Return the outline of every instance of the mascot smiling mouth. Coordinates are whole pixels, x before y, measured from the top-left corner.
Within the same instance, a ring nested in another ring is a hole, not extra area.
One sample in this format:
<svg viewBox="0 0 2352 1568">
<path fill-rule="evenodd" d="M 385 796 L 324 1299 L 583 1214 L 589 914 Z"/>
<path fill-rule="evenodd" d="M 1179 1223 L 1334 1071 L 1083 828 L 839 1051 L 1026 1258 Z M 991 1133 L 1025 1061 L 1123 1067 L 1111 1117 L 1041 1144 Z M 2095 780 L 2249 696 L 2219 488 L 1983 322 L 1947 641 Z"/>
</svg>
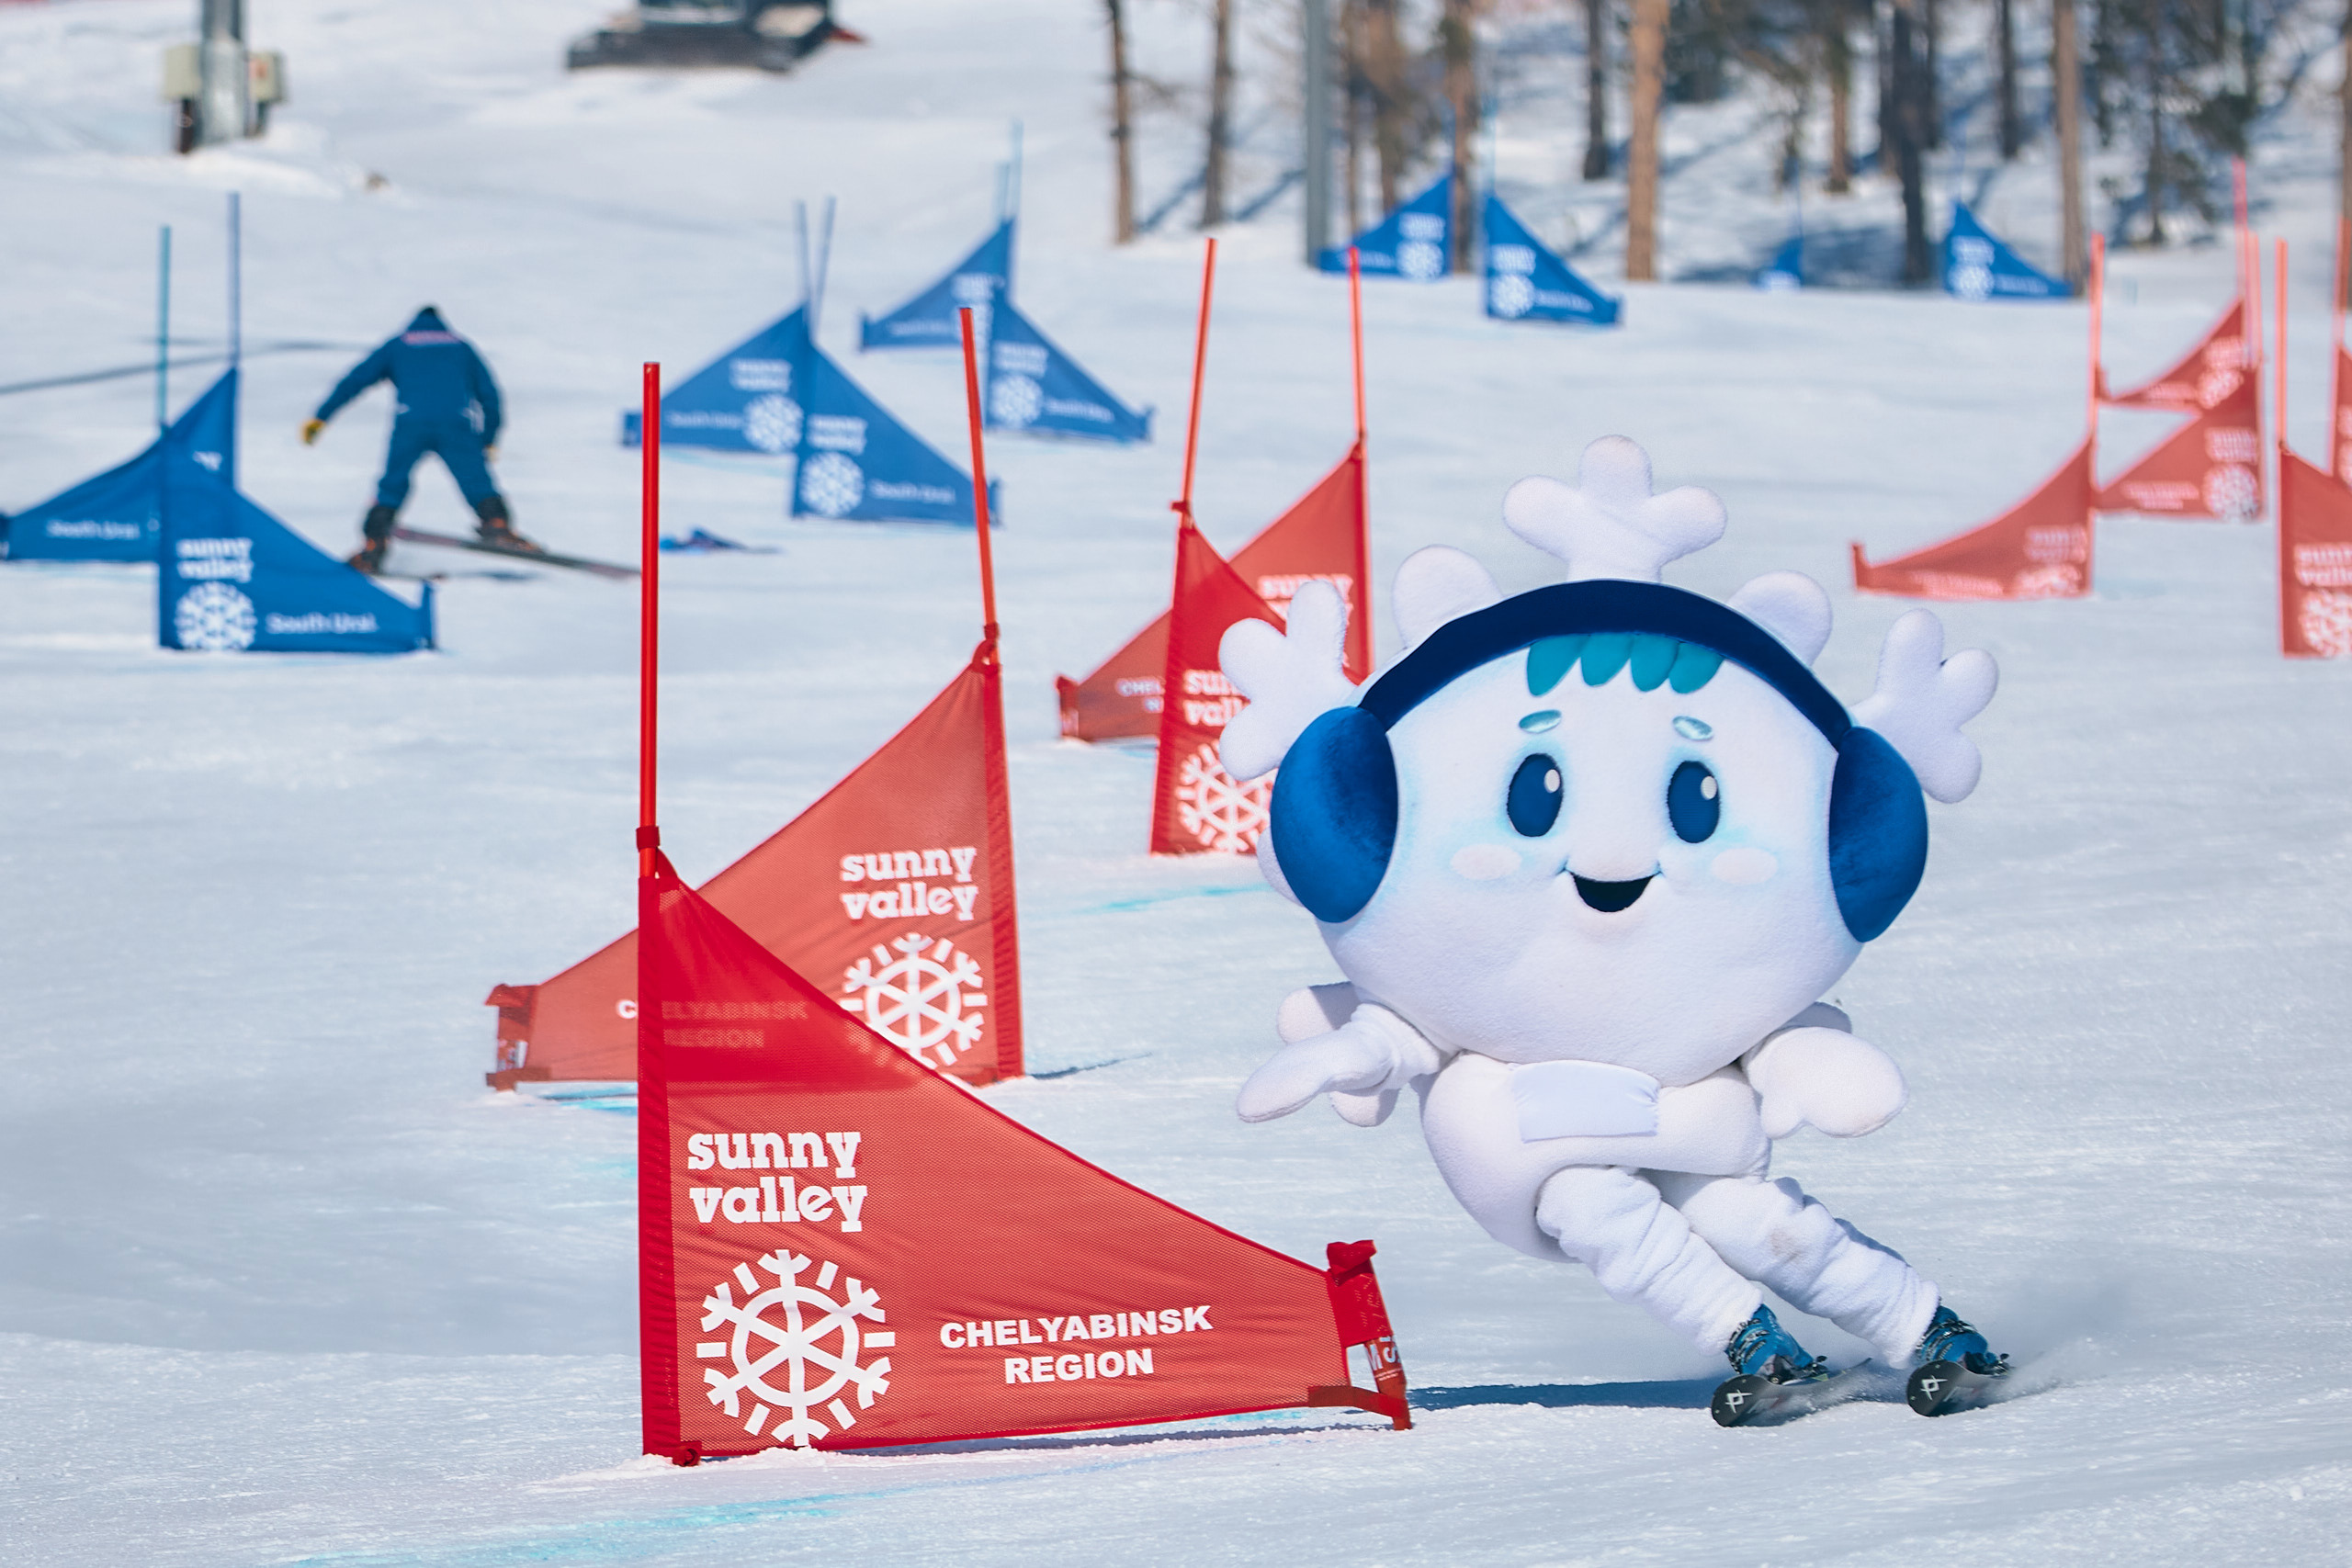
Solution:
<svg viewBox="0 0 2352 1568">
<path fill-rule="evenodd" d="M 1591 908 L 1605 913 L 1619 912 L 1630 907 L 1639 898 L 1653 876 L 1647 876 L 1627 881 L 1600 881 L 1571 873 L 1579 897 Z"/>
</svg>

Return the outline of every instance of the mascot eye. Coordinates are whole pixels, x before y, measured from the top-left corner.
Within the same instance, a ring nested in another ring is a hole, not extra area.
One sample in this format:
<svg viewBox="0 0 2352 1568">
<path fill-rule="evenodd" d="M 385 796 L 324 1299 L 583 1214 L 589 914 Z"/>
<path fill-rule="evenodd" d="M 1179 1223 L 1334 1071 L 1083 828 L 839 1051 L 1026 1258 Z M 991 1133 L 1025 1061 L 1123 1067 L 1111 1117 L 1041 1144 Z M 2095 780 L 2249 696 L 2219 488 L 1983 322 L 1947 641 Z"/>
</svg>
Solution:
<svg viewBox="0 0 2352 1568">
<path fill-rule="evenodd" d="M 1521 836 L 1538 838 L 1551 830 L 1560 813 L 1564 793 L 1560 764 L 1547 754 L 1538 753 L 1525 758 L 1513 775 L 1507 795 L 1507 813 L 1513 827 Z"/>
<path fill-rule="evenodd" d="M 1696 844 L 1709 839 L 1717 829 L 1721 813 L 1720 788 L 1716 778 L 1705 765 L 1694 761 L 1682 762 L 1671 776 L 1666 795 L 1671 826 L 1679 839 Z"/>
</svg>

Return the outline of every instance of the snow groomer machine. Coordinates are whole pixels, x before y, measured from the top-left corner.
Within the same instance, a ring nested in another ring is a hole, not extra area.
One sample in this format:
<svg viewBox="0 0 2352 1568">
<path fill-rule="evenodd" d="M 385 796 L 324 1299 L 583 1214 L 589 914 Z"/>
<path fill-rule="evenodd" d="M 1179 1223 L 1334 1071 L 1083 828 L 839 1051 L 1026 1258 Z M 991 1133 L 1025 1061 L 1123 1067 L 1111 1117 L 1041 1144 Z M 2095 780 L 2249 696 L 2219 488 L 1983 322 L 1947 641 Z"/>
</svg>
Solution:
<svg viewBox="0 0 2352 1568">
<path fill-rule="evenodd" d="M 638 4 L 595 32 L 571 41 L 566 64 L 573 70 L 605 66 L 753 67 L 773 72 L 786 72 L 828 40 L 858 41 L 855 35 L 833 22 L 831 0 L 638 0 Z"/>
</svg>

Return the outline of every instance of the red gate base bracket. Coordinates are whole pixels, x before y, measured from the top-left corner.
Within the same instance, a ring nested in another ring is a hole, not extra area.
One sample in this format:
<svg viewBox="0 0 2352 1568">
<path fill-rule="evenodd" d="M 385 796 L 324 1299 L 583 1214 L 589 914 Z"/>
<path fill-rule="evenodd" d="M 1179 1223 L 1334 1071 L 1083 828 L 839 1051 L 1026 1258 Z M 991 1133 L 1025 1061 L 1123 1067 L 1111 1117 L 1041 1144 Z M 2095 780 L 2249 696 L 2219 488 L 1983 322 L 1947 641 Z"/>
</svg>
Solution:
<svg viewBox="0 0 2352 1568">
<path fill-rule="evenodd" d="M 1309 1389 L 1306 1403 L 1310 1407 L 1354 1408 L 1386 1416 L 1391 1419 L 1394 1429 L 1406 1430 L 1411 1427 L 1409 1412 L 1404 1399 L 1347 1384 L 1316 1386 Z"/>
<path fill-rule="evenodd" d="M 485 1073 L 485 1082 L 494 1090 L 503 1092 L 512 1091 L 519 1082 L 535 1082 L 548 1081 L 553 1074 L 547 1066 L 526 1066 Z"/>
</svg>

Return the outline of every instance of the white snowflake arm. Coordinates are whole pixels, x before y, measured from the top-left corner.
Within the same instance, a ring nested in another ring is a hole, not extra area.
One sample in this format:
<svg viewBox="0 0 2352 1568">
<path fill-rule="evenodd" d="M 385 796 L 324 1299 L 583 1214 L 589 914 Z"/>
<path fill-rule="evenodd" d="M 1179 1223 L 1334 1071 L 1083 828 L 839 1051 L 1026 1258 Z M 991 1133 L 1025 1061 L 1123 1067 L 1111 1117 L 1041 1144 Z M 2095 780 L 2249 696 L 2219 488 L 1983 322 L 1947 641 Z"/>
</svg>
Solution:
<svg viewBox="0 0 2352 1568">
<path fill-rule="evenodd" d="M 1926 793 L 1942 803 L 1957 803 L 1973 792 L 1981 775 L 1982 757 L 1974 743 L 1962 733 L 1962 727 L 1986 708 L 1997 687 L 1998 669 L 1991 656 L 1980 649 L 1966 649 L 1944 659 L 1942 625 L 1931 612 L 1916 609 L 1897 620 L 1888 632 L 1880 657 L 1876 691 L 1851 711 L 1854 721 L 1882 734 L 1912 768 Z"/>
<path fill-rule="evenodd" d="M 1876 1131 L 1898 1114 L 1907 1100 L 1907 1089 L 1898 1066 L 1875 1046 L 1852 1035 L 1846 1016 L 1836 1009 L 1816 1003 L 1743 1056 L 1741 1066 L 1758 1098 L 1761 1124 L 1768 1138 L 1783 1139 L 1806 1124 L 1835 1137 L 1855 1137 Z"/>
<path fill-rule="evenodd" d="M 1445 1056 L 1400 1017 L 1375 1003 L 1362 1003 L 1340 1028 L 1288 1043 L 1250 1076 L 1239 1093 L 1236 1108 L 1243 1122 L 1259 1122 L 1291 1114 L 1322 1093 L 1336 1091 L 1356 1096 L 1379 1096 L 1442 1067 Z"/>
<path fill-rule="evenodd" d="M 1277 1012 L 1276 1032 L 1285 1045 L 1294 1044 L 1343 1026 L 1359 1005 L 1360 998 L 1351 983 L 1341 981 L 1303 988 L 1286 997 Z M 1396 1109 L 1401 1085 L 1367 1092 L 1332 1091 L 1329 1097 L 1335 1112 L 1352 1125 L 1368 1128 L 1382 1125 Z"/>
<path fill-rule="evenodd" d="M 1333 585 L 1317 580 L 1302 585 L 1291 602 L 1284 633 L 1254 617 L 1238 621 L 1226 632 L 1219 647 L 1223 671 L 1250 702 L 1226 726 L 1219 757 L 1227 774 L 1246 783 L 1276 768 L 1295 739 L 1322 713 L 1352 702 L 1354 692 L 1342 671 L 1346 607 Z"/>
<path fill-rule="evenodd" d="M 1506 525 L 1521 538 L 1567 563 L 1569 581 L 1613 578 L 1657 582 L 1666 563 L 1710 545 L 1722 536 L 1726 520 L 1722 502 L 1709 491 L 1687 486 L 1654 495 L 1649 457 L 1638 444 L 1621 436 L 1606 436 L 1590 443 L 1580 457 L 1576 487 L 1544 476 L 1523 479 L 1506 493 L 1503 509 Z"/>
</svg>

